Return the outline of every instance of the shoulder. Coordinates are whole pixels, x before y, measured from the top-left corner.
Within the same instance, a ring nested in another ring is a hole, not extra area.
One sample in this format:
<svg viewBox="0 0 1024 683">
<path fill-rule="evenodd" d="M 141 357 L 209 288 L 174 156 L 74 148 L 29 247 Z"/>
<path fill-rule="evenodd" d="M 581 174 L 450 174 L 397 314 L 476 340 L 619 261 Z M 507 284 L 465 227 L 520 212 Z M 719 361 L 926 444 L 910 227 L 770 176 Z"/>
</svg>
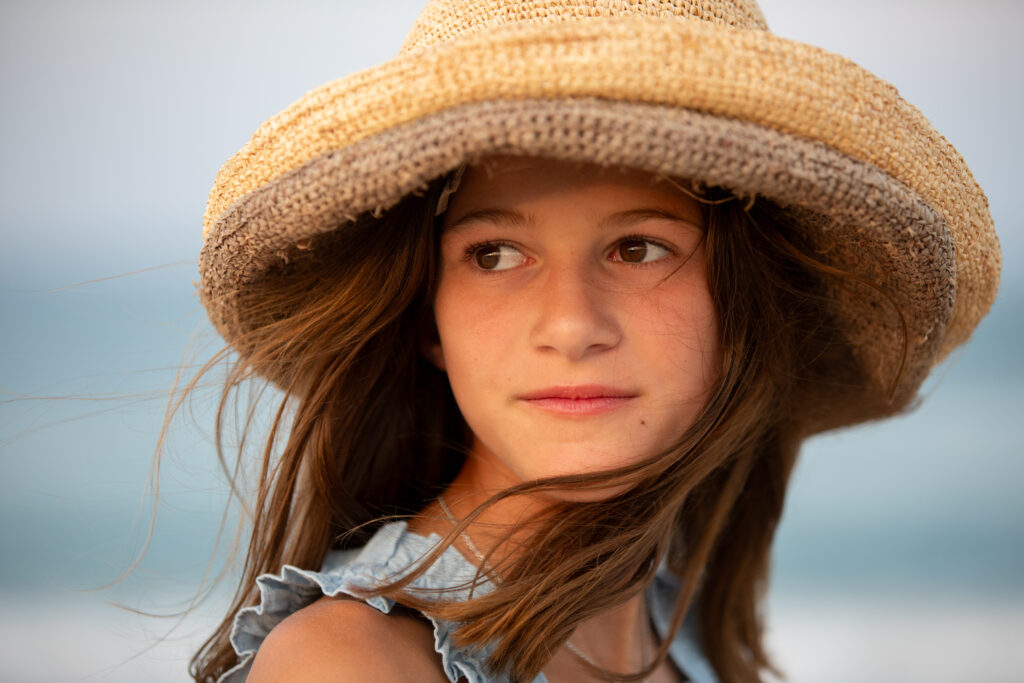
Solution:
<svg viewBox="0 0 1024 683">
<path fill-rule="evenodd" d="M 297 683 L 341 683 L 370 680 L 386 683 L 414 683 L 448 682 L 441 668 L 439 655 L 434 651 L 433 633 L 427 624 L 407 616 L 386 614 L 356 599 L 322 598 L 316 602 L 294 613 L 272 629 L 255 656 L 247 683 L 270 683 L 282 681 Z"/>
</svg>

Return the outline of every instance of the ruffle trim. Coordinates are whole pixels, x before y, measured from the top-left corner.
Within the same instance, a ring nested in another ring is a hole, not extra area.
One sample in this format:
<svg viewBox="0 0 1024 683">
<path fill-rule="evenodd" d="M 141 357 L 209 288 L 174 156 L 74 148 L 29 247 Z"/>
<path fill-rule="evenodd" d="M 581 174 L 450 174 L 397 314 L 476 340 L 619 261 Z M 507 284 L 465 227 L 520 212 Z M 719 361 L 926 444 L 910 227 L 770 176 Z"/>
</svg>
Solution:
<svg viewBox="0 0 1024 683">
<path fill-rule="evenodd" d="M 349 595 L 361 600 L 385 614 L 390 612 L 396 602 L 386 597 L 363 598 L 358 593 L 399 577 L 441 541 L 437 535 L 423 537 L 408 531 L 406 522 L 394 522 L 381 527 L 366 546 L 360 549 L 330 552 L 320 572 L 285 565 L 280 574 L 264 574 L 257 578 L 260 603 L 240 610 L 233 622 L 231 642 L 239 658 L 238 664 L 223 674 L 216 683 L 244 683 L 256 652 L 272 629 L 290 615 L 325 596 Z M 488 676 L 483 662 L 488 652 L 471 653 L 455 647 L 453 636 L 457 624 L 430 618 L 434 628 L 435 649 L 441 656 L 444 673 L 452 683 L 462 680 L 471 683 L 503 683 L 507 679 Z M 456 586 L 473 581 L 477 569 L 450 546 L 435 563 L 409 585 L 413 588 L 428 591 Z M 468 599 L 470 588 L 458 588 L 438 595 L 447 599 Z M 477 586 L 475 591 L 478 596 L 491 588 L 489 584 Z"/>
</svg>

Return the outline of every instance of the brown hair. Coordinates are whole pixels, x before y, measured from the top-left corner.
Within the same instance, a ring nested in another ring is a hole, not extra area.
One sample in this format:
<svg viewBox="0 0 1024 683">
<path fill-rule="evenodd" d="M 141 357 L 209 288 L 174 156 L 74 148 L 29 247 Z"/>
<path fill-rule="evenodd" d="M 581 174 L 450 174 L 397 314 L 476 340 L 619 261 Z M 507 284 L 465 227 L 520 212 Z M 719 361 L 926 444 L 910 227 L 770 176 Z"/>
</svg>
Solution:
<svg viewBox="0 0 1024 683">
<path fill-rule="evenodd" d="M 487 663 L 514 681 L 531 680 L 580 622 L 632 597 L 650 581 L 663 556 L 683 581 L 671 632 L 696 599 L 703 648 L 722 681 L 755 681 L 771 666 L 763 645 L 759 604 L 768 574 L 770 546 L 799 444 L 810 427 L 816 390 L 837 381 L 863 384 L 849 349 L 831 322 L 820 270 L 788 228 L 785 213 L 761 201 L 749 210 L 710 191 L 706 207 L 708 279 L 720 321 L 724 357 L 721 376 L 704 410 L 679 443 L 657 458 L 611 473 L 559 477 L 516 486 L 485 503 L 550 487 L 579 488 L 628 483 L 625 492 L 597 502 L 559 503 L 531 527 L 534 552 L 518 555 L 496 568 L 503 579 L 493 591 L 464 602 L 431 601 L 403 590 L 423 566 L 377 592 L 446 620 L 465 622 L 455 633 L 460 646 L 494 646 Z M 242 306 L 253 330 L 238 343 L 239 359 L 229 370 L 217 416 L 217 451 L 229 472 L 221 440 L 224 412 L 235 390 L 257 375 L 270 378 L 285 392 L 262 449 L 251 516 L 252 529 L 241 581 L 227 617 L 193 658 L 191 671 L 196 681 L 211 681 L 237 662 L 229 638 L 234 613 L 258 600 L 255 577 L 283 566 L 319 567 L 330 548 L 363 546 L 378 524 L 389 516 L 414 514 L 439 494 L 461 469 L 470 436 L 443 374 L 420 356 L 419 345 L 432 324 L 431 303 L 438 236 L 434 211 L 444 178 L 377 218 L 366 215 L 321 240 L 283 268 Z M 482 507 L 458 524 L 431 557 L 452 543 Z M 666 656 L 671 639 L 664 640 L 656 663 L 627 680 L 648 675 Z"/>
</svg>

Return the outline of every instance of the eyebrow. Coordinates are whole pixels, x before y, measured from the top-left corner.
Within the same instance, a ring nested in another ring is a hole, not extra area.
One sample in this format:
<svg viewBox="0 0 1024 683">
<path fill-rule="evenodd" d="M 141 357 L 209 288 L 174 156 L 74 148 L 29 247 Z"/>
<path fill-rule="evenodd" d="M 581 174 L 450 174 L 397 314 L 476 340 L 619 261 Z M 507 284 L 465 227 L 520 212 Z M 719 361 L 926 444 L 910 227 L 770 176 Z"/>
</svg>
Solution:
<svg viewBox="0 0 1024 683">
<path fill-rule="evenodd" d="M 517 227 L 537 222 L 532 216 L 512 209 L 488 208 L 470 212 L 450 225 L 445 227 L 445 231 L 455 230 L 469 223 L 478 221 L 485 222 L 490 222 L 502 227 Z M 609 214 L 599 222 L 598 226 L 602 228 L 613 225 L 630 226 L 652 218 L 662 219 L 680 223 L 703 230 L 703 226 L 691 220 L 666 210 L 651 208 L 639 208 Z"/>
<path fill-rule="evenodd" d="M 614 213 L 607 216 L 599 222 L 600 228 L 615 224 L 626 226 L 635 224 L 651 218 L 662 219 L 682 223 L 688 226 L 703 230 L 703 226 L 700 224 L 671 212 L 660 209 L 650 208 L 638 208 Z"/>
<path fill-rule="evenodd" d="M 445 227 L 445 231 L 458 229 L 468 223 L 477 222 L 490 222 L 503 227 L 516 227 L 536 222 L 533 217 L 511 209 L 489 208 L 470 212 L 453 223 Z"/>
</svg>

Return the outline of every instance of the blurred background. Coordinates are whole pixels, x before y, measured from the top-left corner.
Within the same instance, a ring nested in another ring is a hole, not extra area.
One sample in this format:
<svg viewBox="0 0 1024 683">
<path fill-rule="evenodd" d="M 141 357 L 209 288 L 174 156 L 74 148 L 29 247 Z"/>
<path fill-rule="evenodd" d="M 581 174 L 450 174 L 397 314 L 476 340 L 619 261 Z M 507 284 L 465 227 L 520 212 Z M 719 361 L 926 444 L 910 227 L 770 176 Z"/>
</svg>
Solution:
<svg viewBox="0 0 1024 683">
<path fill-rule="evenodd" d="M 214 550 L 227 492 L 211 441 L 213 389 L 205 391 L 168 431 L 152 545 L 137 570 L 110 590 L 95 591 L 127 568 L 147 537 L 153 496 L 148 487 L 152 458 L 177 370 L 205 360 L 220 347 L 194 293 L 203 208 L 216 171 L 265 119 L 320 83 L 391 58 L 419 10 L 420 1 L 344 2 L 322 0 L 154 3 L 123 0 L 6 0 L 0 4 L 0 664 L 0 683 L 87 681 L 187 681 L 186 660 L 226 609 L 227 590 L 218 589 L 183 622 L 142 616 L 117 605 L 166 614 L 185 607 L 199 588 Z M 809 443 L 798 467 L 778 540 L 768 625 L 772 650 L 791 681 L 1021 681 L 1019 649 L 1024 640 L 1024 439 L 1018 431 L 1024 404 L 1024 366 L 1017 351 L 1024 333 L 1023 136 L 1024 92 L 1023 3 L 1006 1 L 871 0 L 849 3 L 762 0 L 762 6 L 775 33 L 844 54 L 897 86 L 958 147 L 988 195 L 1004 249 L 1004 277 L 997 302 L 969 345 L 936 371 L 925 388 L 923 405 L 909 416 L 818 438 Z"/>
</svg>

